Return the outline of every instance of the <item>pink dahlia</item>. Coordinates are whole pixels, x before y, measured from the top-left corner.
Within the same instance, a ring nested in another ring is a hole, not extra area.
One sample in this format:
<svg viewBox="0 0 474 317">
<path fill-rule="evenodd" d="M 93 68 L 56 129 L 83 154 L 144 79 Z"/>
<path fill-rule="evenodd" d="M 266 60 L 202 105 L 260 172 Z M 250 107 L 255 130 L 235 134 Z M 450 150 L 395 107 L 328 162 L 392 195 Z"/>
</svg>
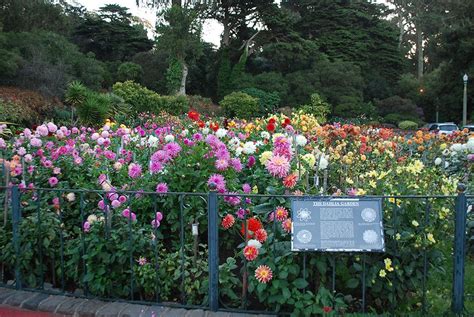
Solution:
<svg viewBox="0 0 474 317">
<path fill-rule="evenodd" d="M 270 174 L 274 176 L 275 177 L 282 178 L 288 175 L 288 174 L 290 170 L 290 164 L 287 158 L 283 156 L 278 155 L 274 155 L 266 162 L 266 167 Z"/>
<path fill-rule="evenodd" d="M 229 165 L 228 161 L 224 159 L 218 159 L 217 161 L 216 159 L 215 165 L 216 169 L 220 171 L 223 171 L 227 169 Z"/>
<path fill-rule="evenodd" d="M 136 163 L 131 163 L 128 168 L 128 173 L 129 177 L 133 178 L 137 178 L 141 176 L 142 170 L 141 165 L 140 165 Z"/>
</svg>

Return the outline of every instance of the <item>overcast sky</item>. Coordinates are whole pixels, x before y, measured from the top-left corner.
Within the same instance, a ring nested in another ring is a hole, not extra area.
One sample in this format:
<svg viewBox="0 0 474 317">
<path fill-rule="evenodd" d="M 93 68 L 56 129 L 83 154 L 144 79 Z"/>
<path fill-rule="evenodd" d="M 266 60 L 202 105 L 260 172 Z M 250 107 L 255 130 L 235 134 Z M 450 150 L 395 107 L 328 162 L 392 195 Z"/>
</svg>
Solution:
<svg viewBox="0 0 474 317">
<path fill-rule="evenodd" d="M 143 7 L 137 7 L 136 0 L 71 0 L 69 1 L 84 5 L 88 10 L 96 10 L 105 5 L 113 3 L 118 4 L 124 7 L 128 7 L 133 15 L 137 16 L 145 20 L 154 27 L 156 19 L 156 10 L 154 9 Z M 212 20 L 206 22 L 203 26 L 203 34 L 202 34 L 204 41 L 212 43 L 219 47 L 220 38 L 223 28 L 217 21 Z M 386 0 L 376 0 L 376 2 L 383 3 L 389 2 Z M 150 31 L 150 37 L 153 37 L 152 31 Z"/>
</svg>

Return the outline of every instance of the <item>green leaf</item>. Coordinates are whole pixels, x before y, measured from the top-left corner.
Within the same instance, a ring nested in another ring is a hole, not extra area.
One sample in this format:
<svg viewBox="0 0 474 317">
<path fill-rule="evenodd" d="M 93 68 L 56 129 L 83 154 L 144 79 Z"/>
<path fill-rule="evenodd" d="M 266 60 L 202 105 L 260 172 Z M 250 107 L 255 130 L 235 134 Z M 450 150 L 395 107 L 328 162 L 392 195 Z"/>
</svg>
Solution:
<svg viewBox="0 0 474 317">
<path fill-rule="evenodd" d="M 346 287 L 351 288 L 356 288 L 359 284 L 359 279 L 354 278 L 350 278 L 352 279 L 347 280 L 346 285 Z"/>
<path fill-rule="evenodd" d="M 293 283 L 293 285 L 299 289 L 302 289 L 308 286 L 308 282 L 302 278 L 300 278 L 296 279 Z"/>
</svg>

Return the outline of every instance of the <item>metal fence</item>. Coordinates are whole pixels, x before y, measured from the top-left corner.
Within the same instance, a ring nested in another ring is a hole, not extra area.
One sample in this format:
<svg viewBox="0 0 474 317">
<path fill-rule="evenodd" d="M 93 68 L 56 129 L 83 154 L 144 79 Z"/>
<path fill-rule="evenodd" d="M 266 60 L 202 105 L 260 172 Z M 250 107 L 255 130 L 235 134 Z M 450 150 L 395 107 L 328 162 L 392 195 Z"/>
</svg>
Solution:
<svg viewBox="0 0 474 317">
<path fill-rule="evenodd" d="M 252 276 L 252 264 L 236 253 L 247 243 L 249 208 L 263 219 L 267 219 L 275 205 L 288 205 L 295 196 L 283 195 L 219 194 L 213 191 L 206 193 L 165 193 L 130 191 L 109 192 L 93 190 L 28 188 L 0 187 L 0 195 L 4 209 L 3 225 L 0 232 L 2 286 L 45 292 L 104 299 L 159 303 L 164 305 L 191 308 L 198 307 L 211 310 L 284 313 L 287 306 L 278 298 L 298 288 L 302 295 L 326 286 L 334 298 L 340 296 L 351 303 L 351 312 L 400 312 L 399 302 L 400 292 L 406 289 L 395 276 L 383 289 L 389 294 L 386 301 L 380 302 L 375 298 L 374 265 L 387 254 L 357 253 L 301 253 L 289 251 L 289 236 L 276 220 L 267 222 L 268 241 L 265 250 L 268 261 L 274 267 L 273 276 L 280 281 L 291 280 L 289 275 L 305 282 L 302 288 L 291 284 L 281 286 L 279 292 L 263 299 L 257 295 Z M 380 196 L 384 210 L 387 253 L 395 257 L 404 255 L 411 250 L 420 257 L 410 260 L 418 263 L 413 269 L 413 283 L 408 290 L 417 310 L 423 314 L 429 313 L 433 305 L 430 292 L 432 273 L 436 270 L 431 260 L 453 268 L 445 273 L 450 289 L 441 300 L 451 303 L 451 310 L 458 314 L 463 312 L 466 294 L 474 293 L 473 289 L 465 290 L 464 273 L 467 258 L 466 229 L 468 200 L 474 199 L 461 190 L 457 196 Z M 403 224 L 412 216 L 407 210 L 416 210 L 420 236 L 419 246 L 403 244 L 394 238 Z M 436 232 L 438 240 L 448 241 L 453 248 L 444 252 L 449 257 L 441 261 L 442 254 L 429 249 L 425 230 L 434 223 L 435 216 L 438 224 L 443 225 L 443 232 Z M 221 228 L 221 220 L 224 215 L 234 213 L 236 209 L 245 211 L 235 217 L 242 225 L 232 233 Z M 434 206 L 450 210 L 442 224 L 434 213 Z M 114 202 L 123 197 L 120 207 Z M 350 277 L 351 285 L 343 282 Z M 158 214 L 160 210 L 164 215 L 163 220 Z M 290 273 L 284 271 L 291 265 Z"/>
</svg>

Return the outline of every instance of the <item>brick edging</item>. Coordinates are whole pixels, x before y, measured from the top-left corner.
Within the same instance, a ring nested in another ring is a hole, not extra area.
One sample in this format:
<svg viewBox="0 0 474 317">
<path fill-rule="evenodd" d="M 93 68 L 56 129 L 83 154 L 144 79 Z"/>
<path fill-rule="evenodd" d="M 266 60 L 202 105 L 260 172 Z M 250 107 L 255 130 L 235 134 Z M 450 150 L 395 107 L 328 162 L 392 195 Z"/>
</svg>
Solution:
<svg viewBox="0 0 474 317">
<path fill-rule="evenodd" d="M 92 299 L 65 296 L 63 295 L 52 295 L 31 291 L 26 291 L 0 287 L 0 305 L 6 305 L 34 311 L 40 311 L 80 317 L 181 317 L 238 317 L 255 316 L 266 317 L 269 315 L 258 315 L 222 312 L 216 312 L 206 311 L 202 309 L 194 309 L 188 310 L 180 308 L 172 308 L 163 306 L 135 304 L 123 302 L 109 302 Z"/>
</svg>

